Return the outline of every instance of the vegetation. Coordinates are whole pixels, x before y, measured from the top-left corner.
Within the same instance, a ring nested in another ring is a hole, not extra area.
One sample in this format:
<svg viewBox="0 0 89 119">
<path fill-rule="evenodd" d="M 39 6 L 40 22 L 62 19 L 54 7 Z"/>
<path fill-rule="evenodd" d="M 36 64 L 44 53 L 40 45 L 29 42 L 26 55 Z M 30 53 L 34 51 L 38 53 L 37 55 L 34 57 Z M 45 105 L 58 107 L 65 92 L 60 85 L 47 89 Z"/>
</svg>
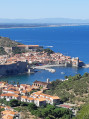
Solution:
<svg viewBox="0 0 89 119">
<path fill-rule="evenodd" d="M 0 37 L 0 47 L 14 47 L 18 45 L 21 45 L 21 43 L 14 41 L 13 41 L 6 37 Z"/>
<path fill-rule="evenodd" d="M 49 48 L 43 50 L 49 54 L 49 55 L 55 52 L 53 51 Z"/>
<path fill-rule="evenodd" d="M 9 104 L 11 107 L 15 107 L 20 105 L 20 102 L 18 100 L 14 99 L 13 99 L 11 100 L 10 100 Z"/>
<path fill-rule="evenodd" d="M 44 119 L 89 119 L 89 73 L 85 73 L 85 74 L 81 76 L 82 75 L 78 74 L 74 76 L 66 76 L 64 77 L 69 79 L 68 80 L 62 81 L 57 79 L 57 80 L 52 82 L 51 85 L 50 89 L 43 92 L 53 95 L 56 95 L 60 97 L 62 101 L 63 102 L 67 102 L 77 104 L 78 108 L 77 106 L 78 111 L 77 115 L 74 117 L 72 117 L 72 113 L 69 109 L 61 108 L 57 107 L 53 105 L 47 105 L 44 107 L 36 107 L 36 105 L 32 103 L 29 103 L 21 102 L 17 100 L 12 100 L 9 102 L 5 101 L 7 100 L 1 99 L 0 98 L 0 103 L 4 103 L 5 105 L 9 105 L 16 108 L 14 109 L 18 111 L 21 112 L 24 110 L 27 112 L 31 113 L 31 114 Z"/>
<path fill-rule="evenodd" d="M 4 108 L 0 108 L 0 119 L 1 119 L 2 115 L 1 117 L 1 112 L 5 110 Z"/>
<path fill-rule="evenodd" d="M 30 94 L 34 93 L 35 92 L 40 91 L 40 89 L 35 89 L 31 91 L 30 90 Z"/>
<path fill-rule="evenodd" d="M 57 107 L 53 105 L 49 105 L 49 104 L 44 107 L 37 107 L 35 104 L 31 103 L 20 102 L 20 101 L 13 99 L 12 100 L 8 102 L 4 99 L 0 99 L 0 103 L 4 103 L 4 104 L 9 106 L 14 107 L 15 110 L 19 112 L 24 112 L 25 117 L 25 119 L 30 111 L 31 115 L 35 115 L 35 117 L 39 117 L 43 119 L 60 119 L 58 118 L 63 119 L 71 119 L 72 117 L 72 113 L 69 109 L 61 108 Z"/>
<path fill-rule="evenodd" d="M 8 54 L 4 49 L 4 47 L 14 47 L 12 49 L 12 53 L 15 54 L 20 54 L 25 52 L 25 49 L 21 49 L 17 47 L 17 45 L 21 45 L 21 43 L 8 39 L 10 38 L 4 37 L 0 37 L 0 55 L 4 55 Z"/>
<path fill-rule="evenodd" d="M 81 106 L 80 109 L 77 114 L 75 118 L 73 119 L 89 119 L 89 103 L 86 104 Z"/>
<path fill-rule="evenodd" d="M 69 76 L 68 78 L 69 79 L 64 81 L 58 80 L 52 82 L 50 90 L 45 91 L 44 93 L 47 93 L 52 95 L 56 95 L 60 97 L 63 102 L 67 102 L 74 103 L 80 106 L 80 104 L 84 104 L 86 101 L 86 104 L 89 100 L 89 73 L 86 73 L 82 76 L 79 74 L 76 75 L 72 77 L 73 76 Z"/>
<path fill-rule="evenodd" d="M 2 46 L 1 48 L 0 46 L 0 55 L 6 55 L 7 54 Z"/>
<path fill-rule="evenodd" d="M 8 39 L 10 38 L 4 37 L 0 37 L 0 55 L 4 55 L 8 53 L 6 51 L 5 53 L 4 47 L 13 47 L 12 50 L 13 55 L 14 54 L 19 54 L 24 53 L 27 51 L 23 48 L 20 48 L 16 46 L 19 45 L 23 45 L 21 43 Z M 48 53 L 49 56 L 51 53 L 55 53 L 49 48 L 46 49 L 38 49 L 37 52 L 39 52 L 44 51 Z M 40 46 L 40 48 L 41 48 L 41 47 Z M 43 47 L 42 46 L 42 48 L 43 48 Z"/>
<path fill-rule="evenodd" d="M 11 101 L 7 101 L 4 99 L 0 99 L 0 103 L 3 104 L 13 107 L 22 106 L 28 106 L 28 103 L 22 102 L 18 100 L 14 99 L 10 100 Z"/>
<path fill-rule="evenodd" d="M 69 109 L 59 108 L 55 106 L 51 105 L 46 105 L 45 107 L 41 107 L 37 108 L 34 104 L 30 103 L 28 106 L 28 110 L 32 113 L 30 114 L 37 116 L 35 117 L 40 117 L 44 119 L 60 119 L 58 118 L 63 119 L 71 119 L 72 117 L 72 113 Z"/>
<path fill-rule="evenodd" d="M 20 49 L 19 47 L 13 47 L 12 51 L 14 55 L 17 54 L 25 53 L 27 51 L 23 48 L 24 49 Z"/>
</svg>

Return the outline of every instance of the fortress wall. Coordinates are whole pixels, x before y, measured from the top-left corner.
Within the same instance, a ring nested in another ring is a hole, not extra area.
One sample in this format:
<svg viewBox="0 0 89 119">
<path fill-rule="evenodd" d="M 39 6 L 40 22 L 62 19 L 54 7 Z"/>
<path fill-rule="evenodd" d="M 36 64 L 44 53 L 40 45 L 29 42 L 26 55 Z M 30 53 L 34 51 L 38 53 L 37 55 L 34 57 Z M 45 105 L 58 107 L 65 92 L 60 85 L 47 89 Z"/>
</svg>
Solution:
<svg viewBox="0 0 89 119">
<path fill-rule="evenodd" d="M 29 67 L 27 62 L 17 62 L 17 63 L 5 65 L 0 65 L 0 76 L 14 75 L 17 74 L 24 73 L 28 72 Z"/>
</svg>

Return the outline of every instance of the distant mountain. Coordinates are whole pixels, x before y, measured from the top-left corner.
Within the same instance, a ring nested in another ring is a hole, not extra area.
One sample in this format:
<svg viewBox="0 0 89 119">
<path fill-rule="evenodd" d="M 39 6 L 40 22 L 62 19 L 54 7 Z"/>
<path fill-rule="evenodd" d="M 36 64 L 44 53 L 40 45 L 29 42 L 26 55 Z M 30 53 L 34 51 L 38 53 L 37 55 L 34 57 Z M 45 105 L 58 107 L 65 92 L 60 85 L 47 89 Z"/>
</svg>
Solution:
<svg viewBox="0 0 89 119">
<path fill-rule="evenodd" d="M 35 24 L 33 23 L 40 24 L 44 24 L 45 23 L 50 24 L 57 23 L 55 24 L 62 23 L 89 23 L 89 19 L 78 19 L 64 18 L 50 18 L 36 19 L 4 19 L 0 18 L 0 23 L 28 23 Z"/>
</svg>

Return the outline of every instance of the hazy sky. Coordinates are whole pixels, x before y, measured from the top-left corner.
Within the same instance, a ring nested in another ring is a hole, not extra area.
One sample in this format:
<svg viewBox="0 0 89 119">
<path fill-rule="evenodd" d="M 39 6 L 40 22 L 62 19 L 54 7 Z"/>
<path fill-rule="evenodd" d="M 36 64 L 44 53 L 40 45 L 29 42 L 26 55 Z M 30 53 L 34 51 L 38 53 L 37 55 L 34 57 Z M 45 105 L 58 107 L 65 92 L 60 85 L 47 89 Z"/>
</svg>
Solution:
<svg viewBox="0 0 89 119">
<path fill-rule="evenodd" d="M 0 0 L 0 18 L 19 18 L 29 19 L 46 18 L 76 18 L 85 19 L 89 19 L 89 0 Z"/>
</svg>

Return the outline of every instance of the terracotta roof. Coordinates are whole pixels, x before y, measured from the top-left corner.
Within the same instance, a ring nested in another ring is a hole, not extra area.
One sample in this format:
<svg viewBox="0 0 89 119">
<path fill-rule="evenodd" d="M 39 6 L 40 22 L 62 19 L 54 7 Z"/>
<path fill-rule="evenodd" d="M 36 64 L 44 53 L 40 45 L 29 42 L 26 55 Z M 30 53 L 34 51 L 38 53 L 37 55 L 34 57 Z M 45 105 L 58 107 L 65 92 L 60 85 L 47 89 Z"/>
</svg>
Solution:
<svg viewBox="0 0 89 119">
<path fill-rule="evenodd" d="M 58 106 L 66 108 L 71 108 L 71 106 L 62 104 Z"/>
<path fill-rule="evenodd" d="M 34 98 L 29 97 L 26 99 L 30 100 L 34 100 Z"/>
<path fill-rule="evenodd" d="M 0 108 L 6 108 L 4 106 L 0 106 Z"/>
<path fill-rule="evenodd" d="M 57 96 L 51 96 L 52 99 L 61 99 Z"/>
<path fill-rule="evenodd" d="M 21 98 L 27 99 L 27 96 L 21 96 Z"/>
<path fill-rule="evenodd" d="M 18 96 L 19 98 L 19 95 L 13 94 L 12 96 L 17 98 Z"/>
<path fill-rule="evenodd" d="M 36 98 L 33 100 L 37 100 L 41 102 L 42 101 L 46 101 L 46 98 Z"/>
<path fill-rule="evenodd" d="M 39 45 L 17 45 L 17 47 L 39 47 Z"/>
<path fill-rule="evenodd" d="M 12 96 L 12 94 L 10 93 L 6 93 L 8 94 L 1 94 L 0 96 Z"/>
<path fill-rule="evenodd" d="M 14 115 L 19 113 L 17 112 L 7 110 L 3 111 L 0 113 L 7 115 L 5 114 L 11 115 L 9 114 Z"/>
<path fill-rule="evenodd" d="M 5 115 L 1 117 L 3 118 L 1 119 L 13 119 L 13 116 L 9 115 Z"/>
<path fill-rule="evenodd" d="M 20 91 L 23 93 L 24 93 L 28 92 L 25 90 Z"/>
</svg>

